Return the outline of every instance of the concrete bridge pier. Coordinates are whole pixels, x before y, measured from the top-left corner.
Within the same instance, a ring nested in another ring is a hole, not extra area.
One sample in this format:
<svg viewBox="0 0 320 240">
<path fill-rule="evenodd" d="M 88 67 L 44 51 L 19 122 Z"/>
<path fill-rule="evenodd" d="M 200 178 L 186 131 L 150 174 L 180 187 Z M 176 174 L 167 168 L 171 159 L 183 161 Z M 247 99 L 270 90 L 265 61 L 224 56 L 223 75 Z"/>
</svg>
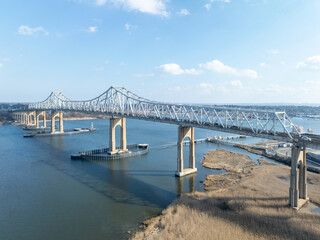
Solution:
<svg viewBox="0 0 320 240">
<path fill-rule="evenodd" d="M 109 154 L 114 154 L 119 153 L 128 152 L 127 146 L 126 133 L 126 119 L 124 118 L 116 118 L 112 117 L 110 120 L 109 137 Z M 119 125 L 121 129 L 120 138 L 120 149 L 117 150 L 116 148 L 115 131 L 116 126 L 117 126 Z"/>
<path fill-rule="evenodd" d="M 184 126 L 179 126 L 178 131 L 178 142 L 177 144 L 178 148 L 177 157 L 177 171 L 175 175 L 179 177 L 180 177 L 193 173 L 197 172 L 197 168 L 195 168 L 195 150 L 194 131 L 194 127 Z M 185 138 L 189 138 L 190 139 L 189 148 L 189 168 L 184 169 L 183 164 L 183 142 Z"/>
<path fill-rule="evenodd" d="M 36 114 L 36 128 L 40 128 L 40 116 L 43 116 L 43 126 L 41 127 L 46 128 L 46 111 L 37 111 Z"/>
<path fill-rule="evenodd" d="M 27 124 L 25 125 L 30 126 L 35 126 L 36 124 L 36 111 L 28 111 L 27 114 Z"/>
<path fill-rule="evenodd" d="M 63 120 L 63 112 L 61 111 L 57 112 L 53 112 L 52 110 L 51 115 L 51 134 L 60 133 L 64 133 Z M 59 130 L 60 131 L 56 132 L 55 127 L 55 121 L 56 117 L 59 117 Z"/>
<path fill-rule="evenodd" d="M 28 114 L 29 113 L 25 112 L 23 114 L 23 124 L 27 126 L 28 124 L 29 126 L 29 121 Z"/>
<path fill-rule="evenodd" d="M 289 201 L 289 205 L 294 208 L 299 209 L 307 200 L 308 202 L 307 193 L 307 178 L 306 155 L 306 148 L 303 146 L 298 144 L 294 144 L 292 148 L 291 170 L 290 175 L 290 180 Z"/>
</svg>

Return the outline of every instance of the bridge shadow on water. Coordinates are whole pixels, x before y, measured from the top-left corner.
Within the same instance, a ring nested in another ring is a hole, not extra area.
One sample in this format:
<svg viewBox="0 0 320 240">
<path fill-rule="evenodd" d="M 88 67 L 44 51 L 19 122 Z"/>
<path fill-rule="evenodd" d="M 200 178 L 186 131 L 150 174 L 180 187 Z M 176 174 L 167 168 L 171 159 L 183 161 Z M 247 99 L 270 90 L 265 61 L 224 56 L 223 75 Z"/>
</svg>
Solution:
<svg viewBox="0 0 320 240">
<path fill-rule="evenodd" d="M 128 159 L 112 160 L 103 163 L 83 160 L 71 160 L 67 151 L 64 151 L 61 143 L 56 146 L 52 145 L 49 143 L 37 140 L 39 144 L 43 145 L 41 151 L 43 155 L 41 162 L 52 167 L 84 185 L 116 202 L 135 205 L 164 208 L 174 201 L 183 189 L 183 179 L 176 178 L 175 182 L 177 185 L 177 193 L 171 192 L 159 187 L 135 178 L 134 176 L 156 176 L 161 177 L 170 176 L 174 177 L 174 171 L 164 170 L 125 170 L 113 169 L 113 164 L 126 164 L 122 161 L 128 161 Z"/>
</svg>

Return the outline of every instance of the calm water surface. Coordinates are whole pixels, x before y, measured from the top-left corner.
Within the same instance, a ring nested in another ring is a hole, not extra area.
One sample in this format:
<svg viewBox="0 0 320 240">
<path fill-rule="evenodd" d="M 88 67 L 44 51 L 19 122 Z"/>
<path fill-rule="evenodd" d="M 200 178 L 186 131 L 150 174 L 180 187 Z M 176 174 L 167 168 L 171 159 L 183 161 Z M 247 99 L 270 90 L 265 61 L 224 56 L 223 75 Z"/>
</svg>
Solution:
<svg viewBox="0 0 320 240">
<path fill-rule="evenodd" d="M 22 137 L 25 132 L 20 127 L 10 126 L 0 126 L 0 239 L 124 239 L 128 238 L 127 231 L 137 231 L 140 222 L 159 213 L 183 192 L 198 190 L 203 191 L 202 182 L 207 174 L 222 172 L 203 168 L 200 162 L 208 151 L 221 148 L 250 155 L 255 162 L 259 156 L 236 148 L 208 143 L 196 144 L 196 164 L 198 174 L 180 179 L 173 176 L 176 170 L 176 147 L 158 147 L 177 143 L 177 125 L 163 124 L 127 119 L 127 136 L 128 144 L 139 143 L 147 143 L 151 146 L 149 153 L 142 157 L 102 162 L 76 161 L 70 159 L 70 154 L 81 151 L 106 147 L 108 142 L 108 120 L 65 121 L 65 128 L 84 127 L 90 127 L 90 122 L 94 123 L 96 131 L 91 133 L 66 136 L 27 138 Z M 199 129 L 195 129 L 196 139 L 231 134 Z M 246 138 L 248 142 L 257 141 L 262 139 Z M 185 159 L 188 159 L 188 147 L 185 146 Z M 117 140 L 119 146 L 119 127 L 117 127 Z M 306 128 L 319 129 L 312 125 Z"/>
</svg>

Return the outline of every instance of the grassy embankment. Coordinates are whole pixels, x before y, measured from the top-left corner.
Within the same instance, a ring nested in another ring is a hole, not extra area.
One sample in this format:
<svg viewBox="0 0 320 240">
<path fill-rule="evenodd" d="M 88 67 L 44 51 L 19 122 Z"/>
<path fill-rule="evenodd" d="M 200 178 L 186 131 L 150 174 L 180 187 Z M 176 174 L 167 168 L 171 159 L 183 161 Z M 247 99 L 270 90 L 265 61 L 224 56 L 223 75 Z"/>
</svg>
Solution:
<svg viewBox="0 0 320 240">
<path fill-rule="evenodd" d="M 172 204 L 159 216 L 145 222 L 145 226 L 142 232 L 136 233 L 133 239 L 258 239 L 320 239 L 320 215 L 294 210 L 288 207 L 289 179 L 290 167 L 282 165 L 269 163 L 261 158 L 259 167 L 244 155 L 228 152 L 224 150 L 217 150 L 205 155 L 203 163 L 206 167 L 223 168 L 231 172 L 220 175 L 208 175 L 204 184 L 207 192 L 196 192 L 182 196 Z M 320 205 L 320 175 L 308 172 L 308 193 L 310 200 Z"/>
</svg>

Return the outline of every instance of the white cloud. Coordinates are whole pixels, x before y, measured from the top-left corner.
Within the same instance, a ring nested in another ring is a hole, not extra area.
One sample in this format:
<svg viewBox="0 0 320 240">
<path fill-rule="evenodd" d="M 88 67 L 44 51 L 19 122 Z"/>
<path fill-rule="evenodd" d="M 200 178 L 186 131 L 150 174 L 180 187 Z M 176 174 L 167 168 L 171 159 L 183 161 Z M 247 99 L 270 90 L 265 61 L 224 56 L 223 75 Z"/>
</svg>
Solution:
<svg viewBox="0 0 320 240">
<path fill-rule="evenodd" d="M 260 62 L 260 67 L 266 67 L 267 65 L 267 64 L 262 62 L 261 64 Z"/>
<path fill-rule="evenodd" d="M 204 6 L 208 12 L 211 8 L 211 3 L 208 3 L 204 5 Z"/>
<path fill-rule="evenodd" d="M 296 66 L 297 69 L 306 67 L 307 65 L 305 62 L 301 61 L 297 63 Z"/>
<path fill-rule="evenodd" d="M 127 23 L 123 26 L 125 26 L 126 30 L 129 30 L 133 28 L 137 28 L 137 26 L 136 25 L 132 25 Z"/>
<path fill-rule="evenodd" d="M 170 15 L 169 14 L 166 10 L 166 6 L 164 2 L 166 1 L 162 0 L 96 0 L 96 2 L 95 2 L 97 6 L 102 6 L 106 4 L 106 3 L 110 3 L 116 6 L 120 6 L 125 8 L 129 10 L 130 11 L 139 11 L 139 12 L 151 14 L 156 15 L 160 15 L 168 17 Z"/>
<path fill-rule="evenodd" d="M 50 34 L 49 33 L 49 32 L 45 30 L 41 27 L 38 27 L 32 28 L 26 25 L 21 25 L 18 29 L 18 33 L 21 35 L 32 35 L 38 32 L 42 32 L 46 35 Z"/>
<path fill-rule="evenodd" d="M 305 61 L 301 61 L 296 64 L 296 68 L 298 69 L 303 68 L 316 69 L 320 69 L 320 55 L 316 55 L 314 56 L 308 57 Z"/>
<path fill-rule="evenodd" d="M 243 85 L 241 81 L 239 80 L 235 80 L 230 82 L 231 86 L 236 87 L 237 87 L 241 88 Z"/>
<path fill-rule="evenodd" d="M 91 26 L 88 28 L 88 32 L 94 33 L 98 31 L 98 27 L 96 26 Z"/>
<path fill-rule="evenodd" d="M 96 5 L 99 6 L 104 6 L 102 5 L 106 4 L 107 0 L 96 0 Z"/>
<path fill-rule="evenodd" d="M 213 61 L 198 65 L 201 67 L 206 69 L 211 70 L 218 73 L 224 73 L 234 75 L 240 77 L 257 78 L 258 76 L 257 72 L 253 70 L 249 69 L 242 70 L 238 70 L 232 67 L 226 65 L 220 61 L 218 60 L 213 60 Z"/>
<path fill-rule="evenodd" d="M 229 3 L 232 1 L 230 0 L 211 0 L 206 4 L 204 6 L 207 10 L 208 12 L 210 10 L 213 2 L 218 2 Z"/>
<path fill-rule="evenodd" d="M 4 66 L 2 65 L 4 64 L 0 63 L 0 68 Z"/>
<path fill-rule="evenodd" d="M 320 63 L 320 55 L 316 56 L 312 56 L 307 58 L 307 61 L 314 63 Z"/>
<path fill-rule="evenodd" d="M 279 50 L 273 49 L 272 50 L 268 50 L 268 52 L 275 55 L 279 54 Z"/>
<path fill-rule="evenodd" d="M 164 64 L 159 66 L 158 69 L 162 70 L 163 72 L 168 73 L 174 75 L 189 74 L 194 75 L 198 75 L 202 73 L 202 71 L 201 70 L 197 70 L 193 68 L 191 69 L 181 69 L 180 65 L 179 65 L 175 63 L 170 63 L 168 64 Z"/>
<path fill-rule="evenodd" d="M 258 74 L 255 70 L 247 69 L 239 72 L 238 71 L 238 75 L 243 77 L 254 78 L 252 79 L 258 78 Z"/>
<path fill-rule="evenodd" d="M 215 91 L 215 89 L 214 85 L 210 83 L 203 82 L 199 85 L 202 89 L 203 87 L 204 92 L 210 94 L 214 89 Z"/>
<path fill-rule="evenodd" d="M 175 14 L 183 16 L 190 15 L 190 12 L 186 9 L 180 9 L 182 10 L 178 12 Z"/>
<path fill-rule="evenodd" d="M 229 66 L 224 65 L 221 61 L 217 60 L 213 60 L 212 62 L 208 62 L 204 64 L 200 64 L 200 67 L 205 68 L 209 70 L 212 70 L 219 73 L 227 73 L 236 74 L 236 70 L 233 68 Z"/>
</svg>

